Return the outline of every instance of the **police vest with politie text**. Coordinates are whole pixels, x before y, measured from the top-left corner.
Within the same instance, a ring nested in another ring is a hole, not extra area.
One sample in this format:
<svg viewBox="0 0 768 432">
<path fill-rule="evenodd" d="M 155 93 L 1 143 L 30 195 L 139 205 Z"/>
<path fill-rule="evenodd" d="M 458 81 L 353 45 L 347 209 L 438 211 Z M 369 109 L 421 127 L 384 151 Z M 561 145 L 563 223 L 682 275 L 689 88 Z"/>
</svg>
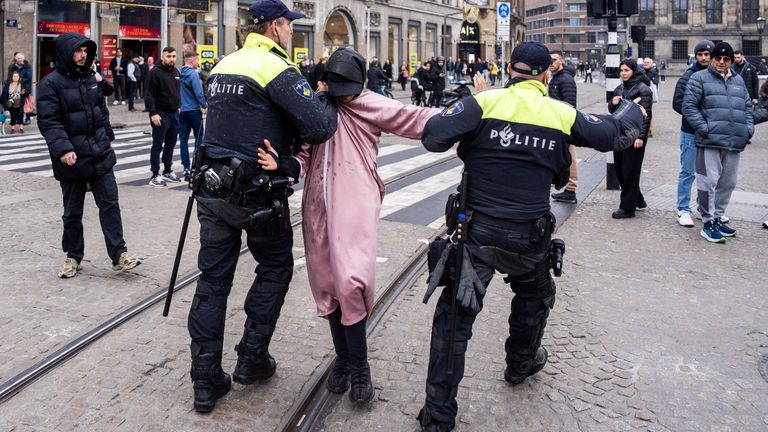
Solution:
<svg viewBox="0 0 768 432">
<path fill-rule="evenodd" d="M 250 33 L 242 48 L 221 60 L 211 74 L 208 83 L 208 112 L 205 137 L 206 157 L 216 159 L 237 158 L 257 168 L 258 148 L 264 146 L 264 138 L 268 139 L 281 158 L 287 158 L 302 142 L 319 143 L 327 139 L 327 130 L 335 130 L 336 115 L 327 115 L 327 109 L 335 109 L 324 100 L 319 100 L 307 81 L 285 51 L 274 41 L 260 34 Z"/>
</svg>

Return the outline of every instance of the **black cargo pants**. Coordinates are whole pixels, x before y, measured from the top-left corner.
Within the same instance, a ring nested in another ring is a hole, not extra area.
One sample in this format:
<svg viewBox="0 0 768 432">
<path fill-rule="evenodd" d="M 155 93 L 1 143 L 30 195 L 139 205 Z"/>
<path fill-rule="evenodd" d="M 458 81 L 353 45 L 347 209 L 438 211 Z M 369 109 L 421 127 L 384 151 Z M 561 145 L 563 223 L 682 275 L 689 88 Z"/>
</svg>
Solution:
<svg viewBox="0 0 768 432">
<path fill-rule="evenodd" d="M 200 224 L 200 250 L 198 256 L 198 266 L 202 274 L 198 282 L 188 318 L 188 327 L 192 344 L 192 354 L 197 355 L 203 352 L 222 352 L 227 301 L 232 285 L 240 250 L 242 230 L 247 233 L 247 245 L 257 264 L 255 271 L 257 275 L 246 297 L 244 308 L 252 328 L 271 339 L 293 274 L 293 237 L 287 200 L 283 201 L 282 214 L 262 226 L 251 226 L 249 217 L 253 209 L 237 206 L 218 198 L 213 198 L 203 189 L 197 199 L 197 211 Z"/>
<path fill-rule="evenodd" d="M 511 311 L 509 317 L 509 334 L 505 346 L 507 364 L 531 361 L 540 345 L 547 318 L 555 300 L 555 285 L 549 270 L 548 253 L 551 237 L 550 233 L 534 243 L 531 238 L 532 222 L 503 227 L 472 221 L 469 228 L 468 244 L 474 255 L 474 268 L 481 282 L 487 287 L 493 277 L 495 271 L 508 272 L 510 285 L 515 295 L 511 303 Z M 429 410 L 431 418 L 440 423 L 451 423 L 457 415 L 457 391 L 464 374 L 465 356 L 468 343 L 472 336 L 472 327 L 476 317 L 457 304 L 456 315 L 456 328 L 452 374 L 448 374 L 448 349 L 452 319 L 450 312 L 452 290 L 450 283 L 443 291 L 438 301 L 433 319 L 429 364 L 427 378 L 425 407 Z M 487 247 L 493 247 L 520 255 L 518 263 L 493 255 Z M 513 275 L 516 271 L 523 269 L 528 273 Z M 479 299 L 481 310 L 484 303 Z"/>
</svg>

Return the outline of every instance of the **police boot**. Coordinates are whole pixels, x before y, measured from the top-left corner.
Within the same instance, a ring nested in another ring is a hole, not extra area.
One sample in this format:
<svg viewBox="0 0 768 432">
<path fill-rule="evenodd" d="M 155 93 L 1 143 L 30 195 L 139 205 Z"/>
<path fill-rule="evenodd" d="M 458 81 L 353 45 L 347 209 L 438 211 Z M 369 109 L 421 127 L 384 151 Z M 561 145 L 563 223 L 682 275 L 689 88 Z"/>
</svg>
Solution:
<svg viewBox="0 0 768 432">
<path fill-rule="evenodd" d="M 228 393 L 231 387 L 231 379 L 229 375 L 222 370 L 221 365 L 222 352 L 217 353 L 205 353 L 192 356 L 192 362 L 190 374 L 193 382 L 194 398 L 194 408 L 197 412 L 206 413 L 213 410 L 217 400 Z"/>
<path fill-rule="evenodd" d="M 337 356 L 332 370 L 326 382 L 327 389 L 333 393 L 344 393 L 350 386 L 349 353 L 346 338 L 346 333 L 344 327 L 341 323 L 341 312 L 339 308 L 327 317 L 328 319 L 335 351 Z"/>
<path fill-rule="evenodd" d="M 233 380 L 238 383 L 244 385 L 248 385 L 260 380 L 264 380 L 273 376 L 276 370 L 276 362 L 272 356 L 268 352 L 269 335 L 256 333 L 247 322 L 244 334 L 240 342 L 235 348 L 238 353 L 238 359 L 233 376 Z"/>
<path fill-rule="evenodd" d="M 455 425 L 455 421 L 451 421 L 450 423 L 441 423 L 432 418 L 430 414 L 429 410 L 425 405 L 420 411 L 417 418 L 420 424 L 422 432 L 448 432 L 454 429 Z"/>
<path fill-rule="evenodd" d="M 349 367 L 350 375 L 351 387 L 349 395 L 350 400 L 355 403 L 364 403 L 371 402 L 374 397 L 374 388 L 371 379 L 370 369 L 367 357 L 366 328 L 366 318 L 351 326 L 346 326 L 345 330 L 349 354 L 350 363 Z"/>
<path fill-rule="evenodd" d="M 509 361 L 506 369 L 504 375 L 505 380 L 512 385 L 516 385 L 522 383 L 526 378 L 535 374 L 542 370 L 547 361 L 548 353 L 544 347 L 539 347 L 533 359 L 531 360 L 520 362 L 513 362 Z"/>
</svg>

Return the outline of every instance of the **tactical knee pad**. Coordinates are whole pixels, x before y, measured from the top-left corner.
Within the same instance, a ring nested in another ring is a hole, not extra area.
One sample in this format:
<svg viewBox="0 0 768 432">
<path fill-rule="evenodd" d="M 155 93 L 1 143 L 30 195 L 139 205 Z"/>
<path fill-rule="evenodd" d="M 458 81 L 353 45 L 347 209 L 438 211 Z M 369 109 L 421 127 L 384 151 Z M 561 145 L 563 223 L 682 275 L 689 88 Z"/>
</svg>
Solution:
<svg viewBox="0 0 768 432">
<path fill-rule="evenodd" d="M 509 321 L 509 330 L 510 334 L 505 343 L 505 350 L 507 354 L 507 362 L 518 362 L 532 359 L 541 343 L 548 316 L 550 311 L 547 299 L 533 299 L 516 296 L 512 299 Z"/>
</svg>

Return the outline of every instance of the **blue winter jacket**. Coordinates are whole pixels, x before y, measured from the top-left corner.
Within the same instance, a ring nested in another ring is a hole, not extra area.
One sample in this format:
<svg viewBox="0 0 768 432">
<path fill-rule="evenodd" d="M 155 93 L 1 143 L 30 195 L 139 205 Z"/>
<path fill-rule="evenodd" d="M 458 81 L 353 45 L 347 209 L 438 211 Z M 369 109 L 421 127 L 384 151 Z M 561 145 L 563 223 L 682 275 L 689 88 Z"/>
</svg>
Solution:
<svg viewBox="0 0 768 432">
<path fill-rule="evenodd" d="M 695 131 L 695 142 L 697 147 L 704 147 L 722 149 L 733 151 L 743 151 L 754 132 L 751 100 L 742 78 L 729 70 L 725 78 L 717 72 L 712 66 L 693 74 L 688 82 L 682 106 L 683 115 Z"/>
<path fill-rule="evenodd" d="M 180 88 L 181 100 L 181 112 L 193 111 L 208 107 L 207 102 L 203 94 L 202 84 L 197 70 L 185 65 L 180 70 L 180 76 L 181 84 Z"/>
<path fill-rule="evenodd" d="M 707 66 L 702 66 L 697 62 L 695 61 L 678 80 L 674 91 L 673 100 L 673 110 L 682 115 L 682 106 L 688 81 L 694 73 L 707 68 Z M 690 134 L 694 134 L 694 130 L 689 124 L 684 116 L 682 118 L 681 131 Z"/>
</svg>

